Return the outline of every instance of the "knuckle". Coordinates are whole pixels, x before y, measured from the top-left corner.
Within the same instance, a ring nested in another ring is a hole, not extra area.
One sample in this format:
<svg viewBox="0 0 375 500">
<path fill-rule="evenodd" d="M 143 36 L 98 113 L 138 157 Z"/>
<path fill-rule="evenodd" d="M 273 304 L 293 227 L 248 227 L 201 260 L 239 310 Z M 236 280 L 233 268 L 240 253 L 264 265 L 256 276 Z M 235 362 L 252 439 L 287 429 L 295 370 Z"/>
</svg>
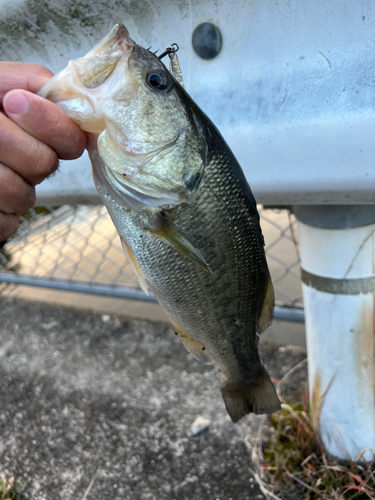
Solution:
<svg viewBox="0 0 375 500">
<path fill-rule="evenodd" d="M 60 155 L 62 159 L 66 160 L 70 160 L 78 158 L 81 156 L 85 148 L 85 142 L 86 144 L 85 136 L 81 133 L 77 133 L 77 131 L 74 131 L 75 133 L 68 136 L 67 139 L 67 145 Z"/>
<path fill-rule="evenodd" d="M 43 143 L 38 142 L 37 151 L 35 155 L 35 161 L 30 173 L 29 178 L 30 183 L 33 185 L 39 184 L 54 172 L 58 168 L 59 164 L 59 160 L 56 153 L 50 148 Z"/>
<path fill-rule="evenodd" d="M 13 214 L 17 214 L 19 215 L 31 208 L 35 202 L 35 196 L 31 194 L 29 190 L 25 189 L 24 192 L 18 192 L 17 194 L 14 198 L 13 206 L 11 208 Z"/>
<path fill-rule="evenodd" d="M 51 125 L 45 135 L 46 143 L 50 145 L 56 152 L 61 159 L 68 160 L 74 159 L 78 157 L 82 154 L 86 144 L 86 134 L 75 124 L 58 108 L 54 105 L 56 109 L 51 119 Z"/>
<path fill-rule="evenodd" d="M 66 117 L 64 117 L 64 124 L 62 124 L 65 133 L 63 134 L 64 140 L 60 142 L 59 148 L 58 152 L 61 159 L 68 160 L 74 159 L 80 157 L 84 150 L 86 145 L 86 134 L 76 125 L 70 120 L 66 121 Z"/>
<path fill-rule="evenodd" d="M 0 241 L 3 241 L 14 235 L 17 231 L 19 227 L 19 221 L 18 217 L 12 214 L 7 214 L 0 212 Z"/>
<path fill-rule="evenodd" d="M 0 191 L 1 205 L 1 209 L 8 214 L 19 214 L 31 208 L 35 202 L 35 189 L 30 185 L 20 176 L 12 170 L 7 168 L 2 168 L 1 173 L 2 185 Z"/>
<path fill-rule="evenodd" d="M 30 186 L 29 184 L 25 183 L 24 190 L 23 194 L 19 196 L 18 202 L 17 206 L 14 207 L 14 209 L 13 213 L 20 215 L 34 206 L 36 200 L 36 196 L 34 187 Z"/>
</svg>

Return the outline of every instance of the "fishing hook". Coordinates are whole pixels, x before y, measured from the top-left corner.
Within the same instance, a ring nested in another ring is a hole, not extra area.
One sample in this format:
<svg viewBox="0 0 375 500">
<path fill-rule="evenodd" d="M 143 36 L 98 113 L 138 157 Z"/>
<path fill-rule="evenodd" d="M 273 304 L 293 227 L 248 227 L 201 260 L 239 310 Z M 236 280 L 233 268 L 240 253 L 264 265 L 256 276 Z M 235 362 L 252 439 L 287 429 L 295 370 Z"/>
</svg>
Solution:
<svg viewBox="0 0 375 500">
<path fill-rule="evenodd" d="M 174 43 L 170 46 L 172 47 L 167 47 L 166 49 L 159 57 L 160 60 L 167 55 L 170 55 L 178 51 L 179 49 L 179 47 L 177 43 Z"/>
</svg>

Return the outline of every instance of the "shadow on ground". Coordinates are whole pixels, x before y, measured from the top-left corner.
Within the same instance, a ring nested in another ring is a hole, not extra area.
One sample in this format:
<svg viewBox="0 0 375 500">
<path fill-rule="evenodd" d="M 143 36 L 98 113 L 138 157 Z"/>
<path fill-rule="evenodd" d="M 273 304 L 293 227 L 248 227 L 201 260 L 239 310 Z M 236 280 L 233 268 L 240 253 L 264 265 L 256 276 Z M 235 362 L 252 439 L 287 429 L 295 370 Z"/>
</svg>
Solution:
<svg viewBox="0 0 375 500">
<path fill-rule="evenodd" d="M 199 500 L 203 499 L 242 500 L 264 498 L 255 485 L 249 470 L 250 456 L 243 440 L 248 436 L 256 438 L 261 418 L 253 415 L 234 425 L 227 414 L 221 397 L 217 369 L 210 365 L 202 365 L 187 353 L 169 325 L 107 316 L 39 303 L 5 298 L 0 298 L 0 471 L 9 475 L 19 473 L 24 481 L 23 490 L 27 498 L 35 500 L 83 499 L 140 500 Z M 262 344 L 263 360 L 273 377 L 280 378 L 307 355 L 302 349 Z M 209 430 L 195 437 L 190 435 L 190 426 L 198 415 L 211 419 Z M 93 484 L 86 498 L 85 493 L 92 479 Z"/>
</svg>

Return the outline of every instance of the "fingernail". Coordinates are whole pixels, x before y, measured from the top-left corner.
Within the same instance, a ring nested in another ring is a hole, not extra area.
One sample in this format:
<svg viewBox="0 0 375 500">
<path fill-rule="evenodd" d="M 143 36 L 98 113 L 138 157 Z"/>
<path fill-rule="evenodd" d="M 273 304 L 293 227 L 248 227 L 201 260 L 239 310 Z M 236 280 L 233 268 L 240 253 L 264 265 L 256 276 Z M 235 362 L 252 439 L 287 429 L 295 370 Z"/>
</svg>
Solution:
<svg viewBox="0 0 375 500">
<path fill-rule="evenodd" d="M 6 112 L 11 114 L 18 115 L 24 113 L 27 109 L 29 103 L 28 99 L 24 94 L 20 92 L 15 91 L 9 93 L 4 97 L 3 106 Z"/>
</svg>

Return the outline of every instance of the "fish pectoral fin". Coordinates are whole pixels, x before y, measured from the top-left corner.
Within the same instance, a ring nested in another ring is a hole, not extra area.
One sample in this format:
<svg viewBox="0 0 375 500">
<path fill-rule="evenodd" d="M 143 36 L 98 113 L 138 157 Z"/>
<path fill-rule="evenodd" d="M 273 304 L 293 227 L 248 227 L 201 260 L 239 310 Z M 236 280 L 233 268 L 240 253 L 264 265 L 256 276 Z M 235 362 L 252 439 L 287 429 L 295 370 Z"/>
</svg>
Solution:
<svg viewBox="0 0 375 500">
<path fill-rule="evenodd" d="M 273 319 L 275 298 L 274 295 L 274 291 L 271 278 L 267 268 L 267 273 L 265 291 L 263 303 L 260 315 L 259 315 L 257 323 L 257 331 L 259 335 L 266 330 L 271 323 Z"/>
<path fill-rule="evenodd" d="M 207 364 L 212 364 L 213 360 L 210 353 L 202 343 L 194 339 L 189 335 L 180 327 L 176 323 L 171 320 L 173 326 L 177 335 L 178 335 L 187 351 L 195 358 L 200 361 Z"/>
<path fill-rule="evenodd" d="M 262 370 L 257 378 L 253 380 L 238 383 L 227 380 L 222 374 L 222 395 L 228 412 L 233 422 L 236 422 L 249 413 L 263 414 L 265 413 L 269 414 L 279 410 L 281 406 L 276 392 L 268 373 L 263 366 Z"/>
<path fill-rule="evenodd" d="M 213 274 L 212 270 L 199 249 L 195 247 L 189 238 L 180 230 L 166 217 L 160 215 L 159 220 L 160 223 L 156 229 L 148 229 L 153 235 L 159 238 L 172 247 L 184 257 L 197 265 L 210 274 Z"/>
<path fill-rule="evenodd" d="M 120 237 L 121 244 L 126 257 L 129 264 L 134 272 L 143 291 L 148 295 L 149 295 L 148 287 L 146 281 L 144 274 L 140 266 L 133 253 L 129 247 L 124 240 Z"/>
</svg>

